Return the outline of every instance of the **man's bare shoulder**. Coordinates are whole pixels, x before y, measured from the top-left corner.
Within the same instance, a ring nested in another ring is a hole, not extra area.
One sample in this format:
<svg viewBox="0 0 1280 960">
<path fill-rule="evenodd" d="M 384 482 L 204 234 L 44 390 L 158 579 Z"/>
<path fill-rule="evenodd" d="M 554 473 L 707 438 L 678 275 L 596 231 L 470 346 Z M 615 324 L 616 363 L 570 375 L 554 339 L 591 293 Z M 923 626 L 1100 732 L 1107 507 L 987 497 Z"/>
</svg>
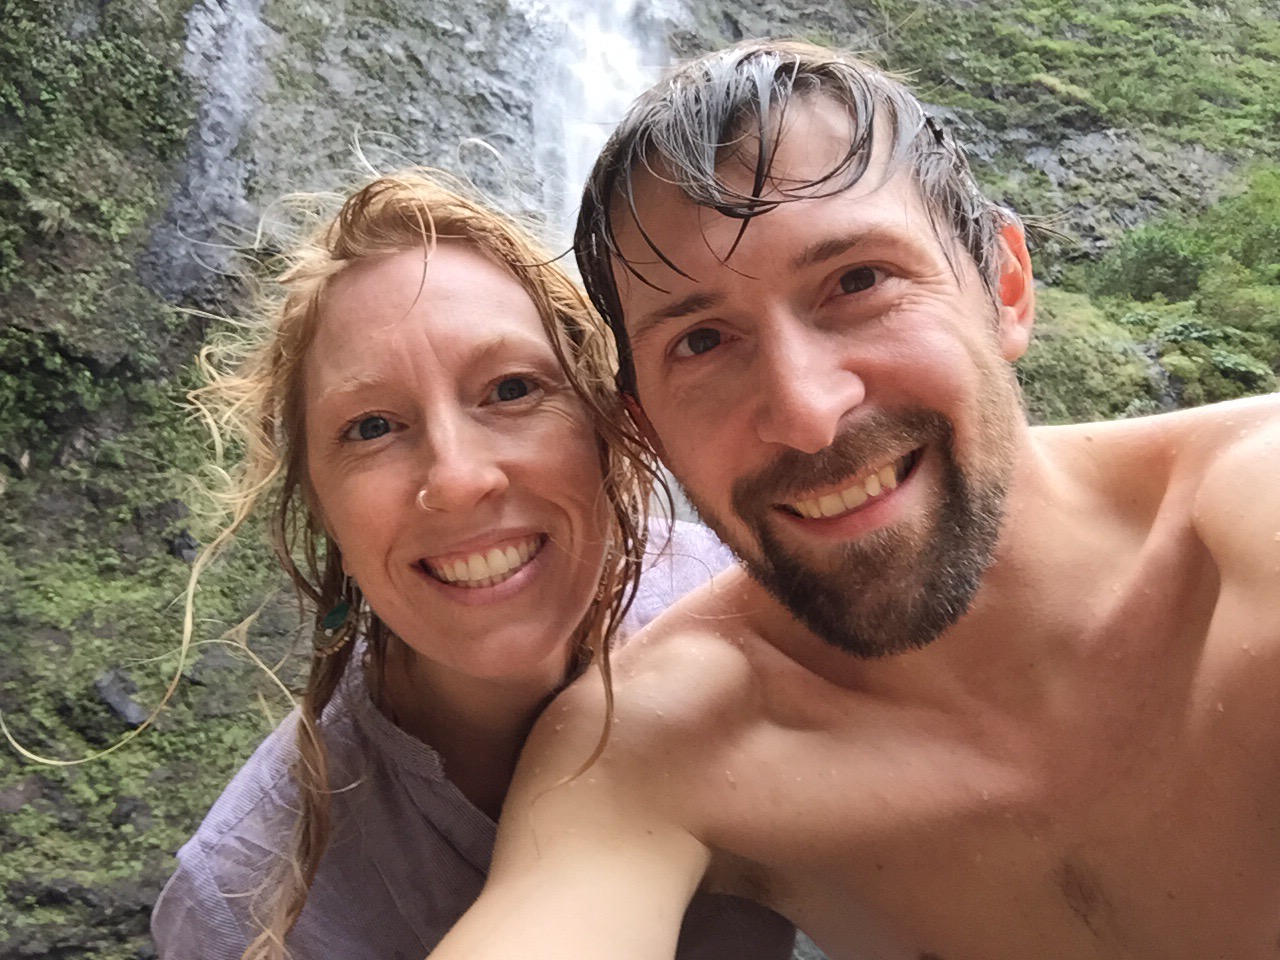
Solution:
<svg viewBox="0 0 1280 960">
<path fill-rule="evenodd" d="M 763 643 L 753 623 L 751 604 L 757 590 L 740 569 L 734 567 L 689 594 L 658 617 L 615 654 L 612 671 L 615 707 L 620 727 L 630 726 L 651 735 L 685 724 L 709 725 L 727 722 L 749 705 L 757 685 L 757 648 Z"/>
<path fill-rule="evenodd" d="M 1170 489 L 1188 493 L 1187 504 L 1197 529 L 1211 542 L 1222 535 L 1246 534 L 1255 519 L 1270 524 L 1267 535 L 1274 540 L 1277 503 L 1277 466 L 1280 462 L 1280 394 L 1270 394 L 1146 417 L 1106 422 L 1035 428 L 1046 447 L 1107 465 L 1100 471 L 1111 485 L 1122 484 L 1135 494 L 1147 488 L 1159 502 Z"/>
<path fill-rule="evenodd" d="M 695 768 L 731 746 L 745 728 L 761 720 L 760 660 L 772 651 L 752 628 L 750 609 L 742 609 L 738 599 L 753 592 L 740 571 L 730 570 L 687 596 L 612 653 L 608 684 L 597 664 L 558 696 L 542 717 L 526 751 L 560 756 L 559 771 L 580 767 L 605 739 L 597 764 L 602 774 L 626 783 L 638 777 L 652 786 L 657 771 L 676 779 L 682 769 Z"/>
<path fill-rule="evenodd" d="M 1178 445 L 1174 452 L 1185 457 L 1209 456 L 1227 452 L 1236 440 L 1254 433 L 1280 430 L 1280 394 L 1268 394 L 1136 418 L 1055 426 L 1036 427 L 1034 431 L 1053 443 L 1067 444 L 1083 442 L 1097 442 L 1105 446 L 1157 443 Z"/>
<path fill-rule="evenodd" d="M 1280 395 L 1273 395 L 1203 408 L 1204 414 L 1184 436 L 1189 457 L 1198 457 L 1199 479 L 1193 512 L 1194 527 L 1215 558 L 1224 577 L 1234 583 L 1261 588 L 1273 600 L 1280 592 Z"/>
<path fill-rule="evenodd" d="M 1223 570 L 1267 577 L 1280 590 L 1280 577 L 1275 576 L 1280 562 L 1280 483 L 1280 394 L 1270 394 L 1137 419 L 1045 429 L 1057 431 L 1061 443 L 1089 443 L 1100 454 L 1127 465 L 1135 484 L 1152 482 L 1151 477 L 1162 477 L 1161 484 L 1186 490 L 1190 521 Z"/>
</svg>

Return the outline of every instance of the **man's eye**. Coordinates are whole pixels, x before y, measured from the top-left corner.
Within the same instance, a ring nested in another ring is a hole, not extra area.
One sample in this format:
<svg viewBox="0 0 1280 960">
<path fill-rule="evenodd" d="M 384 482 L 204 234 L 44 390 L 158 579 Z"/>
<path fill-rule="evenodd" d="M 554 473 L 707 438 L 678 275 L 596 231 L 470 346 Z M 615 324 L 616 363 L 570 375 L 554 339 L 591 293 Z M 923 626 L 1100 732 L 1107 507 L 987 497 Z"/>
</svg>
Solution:
<svg viewBox="0 0 1280 960">
<path fill-rule="evenodd" d="M 848 271 L 840 277 L 839 282 L 843 293 L 850 294 L 861 292 L 874 286 L 877 280 L 877 271 L 871 267 L 859 267 Z"/>
<path fill-rule="evenodd" d="M 721 333 L 716 329 L 702 328 L 693 331 L 681 338 L 675 350 L 675 355 L 679 357 L 686 357 L 700 355 L 713 349 L 721 343 Z"/>
<path fill-rule="evenodd" d="M 384 417 L 375 415 L 365 417 L 351 424 L 348 429 L 346 435 L 347 439 L 366 441 L 377 439 L 385 435 L 391 431 L 391 423 Z"/>
<path fill-rule="evenodd" d="M 508 377 L 497 383 L 491 394 L 491 399 L 498 402 L 509 402 L 525 397 L 531 392 L 531 386 L 528 380 L 522 377 Z"/>
</svg>

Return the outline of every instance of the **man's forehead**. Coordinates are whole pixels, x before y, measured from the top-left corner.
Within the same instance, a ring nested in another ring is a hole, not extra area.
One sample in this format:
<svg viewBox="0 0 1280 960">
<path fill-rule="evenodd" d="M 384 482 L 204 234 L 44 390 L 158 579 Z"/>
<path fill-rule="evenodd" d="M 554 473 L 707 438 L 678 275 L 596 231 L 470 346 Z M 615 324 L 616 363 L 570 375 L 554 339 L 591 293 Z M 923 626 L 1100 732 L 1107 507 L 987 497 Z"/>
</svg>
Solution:
<svg viewBox="0 0 1280 960">
<path fill-rule="evenodd" d="M 615 256 L 614 269 L 630 327 L 633 319 L 629 301 L 664 297 L 673 287 L 685 287 L 697 278 L 689 276 L 689 267 L 670 254 L 667 248 L 698 237 L 699 253 L 711 254 L 715 265 L 732 271 L 731 253 L 743 227 L 744 219 L 692 201 L 678 185 L 678 177 L 671 164 L 658 157 L 632 174 L 630 196 L 615 196 L 612 214 L 615 238 L 622 258 Z M 816 96 L 792 102 L 769 136 L 774 146 L 767 177 L 758 193 L 760 199 L 826 194 L 832 191 L 828 176 L 846 159 L 858 131 L 847 109 L 829 97 Z M 751 197 L 761 142 L 754 133 L 745 133 L 719 153 L 715 174 L 730 191 Z M 841 195 L 850 202 L 883 186 L 893 173 L 891 135 L 888 122 L 876 122 L 874 148 L 863 176 Z M 770 219 L 767 212 L 748 222 L 747 231 L 759 229 Z"/>
<path fill-rule="evenodd" d="M 761 200 L 780 193 L 794 192 L 798 187 L 821 180 L 844 160 L 858 134 L 857 124 L 846 107 L 829 96 L 816 95 L 792 100 L 783 111 L 774 113 L 763 133 L 773 152 L 769 160 L 768 174 L 758 193 Z M 632 197 L 614 196 L 613 215 L 620 223 L 634 220 L 627 200 L 632 200 L 643 224 L 647 206 L 672 201 L 696 208 L 679 187 L 682 178 L 678 165 L 661 156 L 649 156 L 631 175 Z M 729 191 L 748 197 L 756 195 L 755 185 L 761 150 L 760 129 L 754 117 L 744 117 L 726 143 L 720 146 L 715 156 L 715 174 Z M 870 166 L 884 165 L 887 152 L 878 143 L 888 139 L 887 124 L 876 123 L 877 145 Z"/>
</svg>

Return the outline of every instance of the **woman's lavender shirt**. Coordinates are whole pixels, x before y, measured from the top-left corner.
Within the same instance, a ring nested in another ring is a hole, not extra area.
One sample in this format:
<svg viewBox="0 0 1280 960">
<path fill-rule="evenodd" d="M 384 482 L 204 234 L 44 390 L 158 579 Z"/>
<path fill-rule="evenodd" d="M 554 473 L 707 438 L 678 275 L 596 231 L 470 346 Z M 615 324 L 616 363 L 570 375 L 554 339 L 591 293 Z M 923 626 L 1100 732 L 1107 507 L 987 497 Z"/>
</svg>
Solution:
<svg viewBox="0 0 1280 960">
<path fill-rule="evenodd" d="M 361 670 L 349 670 L 325 714 L 324 729 L 331 765 L 333 830 L 303 913 L 286 941 L 294 960 L 422 960 L 480 894 L 493 852 L 496 825 L 447 779 L 437 752 L 392 724 L 372 704 Z M 259 928 L 252 913 L 267 880 L 290 845 L 298 796 L 288 772 L 295 757 L 295 715 L 290 716 L 266 739 L 218 799 L 193 838 L 178 851 L 179 866 L 155 906 L 151 926 L 162 960 L 237 960 Z M 735 897 L 698 895 L 686 915 L 677 956 L 681 960 L 782 960 L 791 956 L 793 933 L 789 924 L 767 909 Z M 732 561 L 727 549 L 701 525 L 679 522 L 651 526 L 651 555 L 623 633 L 633 633 L 688 591 L 705 582 Z"/>
</svg>

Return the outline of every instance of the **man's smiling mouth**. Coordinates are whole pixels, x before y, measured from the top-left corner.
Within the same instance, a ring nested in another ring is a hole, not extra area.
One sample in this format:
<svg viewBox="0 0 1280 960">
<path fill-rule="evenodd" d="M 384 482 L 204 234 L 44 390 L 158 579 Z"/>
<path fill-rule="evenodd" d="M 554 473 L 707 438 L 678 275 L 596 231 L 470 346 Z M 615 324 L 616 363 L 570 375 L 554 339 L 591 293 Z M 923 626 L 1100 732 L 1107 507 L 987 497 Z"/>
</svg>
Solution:
<svg viewBox="0 0 1280 960">
<path fill-rule="evenodd" d="M 438 558 L 424 558 L 418 561 L 418 566 L 433 579 L 458 587 L 475 588 L 494 586 L 512 577 L 536 557 L 547 543 L 546 534 L 535 534 L 492 547 L 482 552 Z"/>
<path fill-rule="evenodd" d="M 895 460 L 863 473 L 840 489 L 817 497 L 796 499 L 779 504 L 780 508 L 794 515 L 810 519 L 823 519 L 847 513 L 862 507 L 866 502 L 894 489 L 910 472 L 922 455 L 923 449 L 917 449 Z"/>
</svg>

